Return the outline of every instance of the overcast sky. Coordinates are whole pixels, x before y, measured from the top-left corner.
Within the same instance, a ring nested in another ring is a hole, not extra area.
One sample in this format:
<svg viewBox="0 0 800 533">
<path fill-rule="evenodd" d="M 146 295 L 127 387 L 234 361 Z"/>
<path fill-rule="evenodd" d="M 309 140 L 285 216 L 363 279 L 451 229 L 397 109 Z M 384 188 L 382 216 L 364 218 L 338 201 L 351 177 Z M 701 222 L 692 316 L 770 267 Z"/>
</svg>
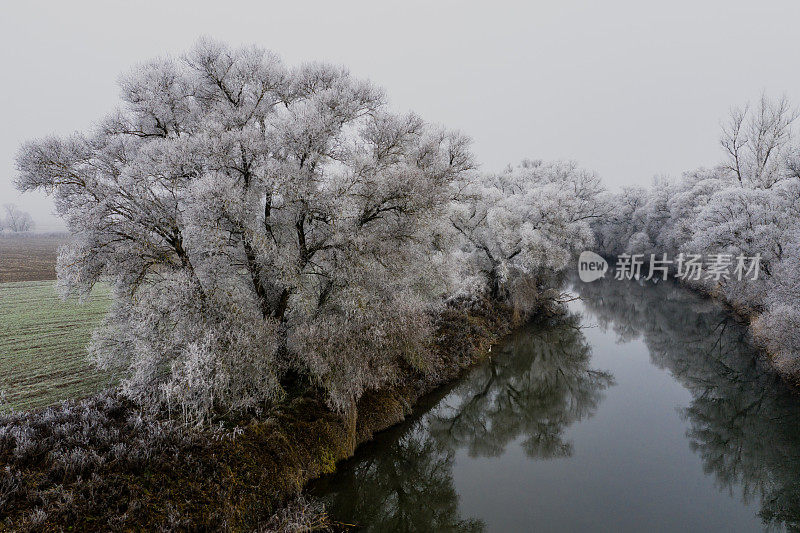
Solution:
<svg viewBox="0 0 800 533">
<path fill-rule="evenodd" d="M 648 183 L 656 173 L 677 176 L 686 169 L 717 163 L 721 155 L 718 143 L 719 123 L 730 107 L 758 97 L 763 90 L 771 95 L 784 94 L 800 105 L 800 1 L 752 0 L 645 2 L 638 0 L 511 2 L 402 1 L 389 3 L 337 1 L 313 2 L 107 2 L 15 2 L 4 5 L 0 29 L 0 51 L 4 73 L 0 91 L 4 122 L 0 137 L 0 203 L 15 202 L 32 212 L 42 228 L 57 226 L 51 202 L 38 194 L 19 196 L 13 188 L 14 156 L 21 141 L 49 134 L 84 130 L 118 104 L 117 76 L 135 64 L 158 55 L 183 53 L 203 34 L 234 44 L 255 44 L 277 51 L 288 64 L 315 59 L 339 63 L 384 87 L 395 109 L 416 111 L 426 119 L 465 131 L 474 139 L 474 150 L 484 169 L 495 170 L 523 158 L 572 159 L 599 172 L 611 187 Z"/>
</svg>

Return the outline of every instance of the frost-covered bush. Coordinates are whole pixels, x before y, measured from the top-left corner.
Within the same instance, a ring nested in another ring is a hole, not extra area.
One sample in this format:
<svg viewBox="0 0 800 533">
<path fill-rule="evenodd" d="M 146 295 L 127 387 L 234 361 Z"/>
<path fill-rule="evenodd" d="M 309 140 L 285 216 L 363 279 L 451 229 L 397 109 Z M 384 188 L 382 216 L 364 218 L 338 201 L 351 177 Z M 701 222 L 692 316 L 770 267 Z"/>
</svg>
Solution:
<svg viewBox="0 0 800 533">
<path fill-rule="evenodd" d="M 381 91 L 338 67 L 316 63 L 287 68 L 272 54 L 256 48 L 233 49 L 215 42 L 201 40 L 187 55 L 144 63 L 122 80 L 122 107 L 86 134 L 47 138 L 25 144 L 18 155 L 19 189 L 53 192 L 59 214 L 67 221 L 73 238 L 61 251 L 58 263 L 59 284 L 65 294 L 86 295 L 95 282 L 108 278 L 114 285 L 114 307 L 92 342 L 91 355 L 103 366 L 120 366 L 128 372 L 122 387 L 128 396 L 147 406 L 170 406 L 192 420 L 204 420 L 212 411 L 253 409 L 282 396 L 281 380 L 290 369 L 331 387 L 332 404 L 340 405 L 338 398 L 386 383 L 398 362 L 356 356 L 347 339 L 358 330 L 358 343 L 381 351 L 381 359 L 394 358 L 410 343 L 416 347 L 426 330 L 416 326 L 447 289 L 444 277 L 430 274 L 449 252 L 434 242 L 455 192 L 453 183 L 474 166 L 465 136 L 429 125 L 415 115 L 390 112 Z M 348 392 L 326 369 L 339 365 L 360 376 Z M 400 298 L 415 302 L 414 311 L 396 314 L 371 311 L 396 305 Z M 385 334 L 397 330 L 420 332 L 405 338 Z M 318 331 L 325 331 L 325 344 L 313 340 Z M 388 288 L 375 280 L 390 280 Z"/>
<path fill-rule="evenodd" d="M 326 512 L 324 504 L 320 501 L 301 495 L 290 501 L 276 513 L 265 523 L 256 528 L 256 533 L 291 533 L 321 532 L 335 531 Z"/>
<path fill-rule="evenodd" d="M 800 377 L 800 249 L 800 241 L 796 241 L 795 247 L 787 251 L 787 258 L 779 264 L 769 282 L 763 311 L 754 322 L 753 327 L 756 337 L 766 345 L 777 367 L 789 376 Z"/>
<path fill-rule="evenodd" d="M 0 470 L 0 501 L 9 502 L 17 498 L 30 498 L 33 502 L 44 496 L 26 493 L 27 487 L 14 481 L 19 478 L 21 470 L 33 464 L 44 466 L 49 481 L 41 484 L 37 490 L 47 491 L 80 478 L 89 479 L 94 471 L 110 461 L 114 461 L 118 469 L 126 468 L 136 470 L 145 467 L 152 456 L 191 441 L 191 437 L 173 423 L 144 417 L 127 408 L 123 400 L 115 394 L 105 393 L 94 398 L 76 402 L 67 402 L 38 411 L 5 414 L 0 416 L 0 452 L 5 468 Z"/>
<path fill-rule="evenodd" d="M 773 362 L 777 368 L 787 375 L 795 377 L 800 376 L 800 307 L 796 304 L 784 302 L 771 305 L 754 322 L 754 332 L 757 338 L 761 340 L 770 352 Z"/>
<path fill-rule="evenodd" d="M 188 420 L 200 421 L 219 405 L 234 410 L 254 409 L 280 397 L 278 378 L 282 369 L 276 356 L 279 323 L 273 319 L 264 319 L 258 313 L 254 298 L 249 293 L 217 292 L 206 300 L 208 307 L 204 309 L 196 299 L 189 279 L 178 273 L 141 286 L 132 300 L 118 294 L 103 327 L 94 334 L 90 350 L 94 360 L 103 368 L 121 367 L 129 371 L 121 386 L 126 395 L 144 405 L 157 406 L 164 402 L 168 408 L 178 410 Z M 120 351 L 121 346 L 134 347 L 129 352 Z"/>
<path fill-rule="evenodd" d="M 315 382 L 328 391 L 332 405 L 345 412 L 353 407 L 362 393 L 373 387 L 375 382 L 391 384 L 404 375 L 402 371 L 408 368 L 423 371 L 429 370 L 427 358 L 431 350 L 433 327 L 427 304 L 411 292 L 393 294 L 390 298 L 375 300 L 364 294 L 352 293 L 348 301 L 343 301 L 335 312 L 328 313 L 296 329 L 293 340 L 299 353 L 305 354 L 306 363 Z"/>
<path fill-rule="evenodd" d="M 0 414 L 0 530 L 27 531 L 56 530 L 65 524 L 76 524 L 75 529 L 121 530 L 140 529 L 170 529 L 160 510 L 187 499 L 202 500 L 193 484 L 206 482 L 205 489 L 215 486 L 229 490 L 234 481 L 222 478 L 231 471 L 230 456 L 223 452 L 235 447 L 234 438 L 243 428 L 227 429 L 214 426 L 191 431 L 172 418 L 147 414 L 116 392 L 105 392 L 93 397 L 78 401 L 68 401 L 39 410 Z M 216 508 L 211 513 L 194 515 L 196 520 L 207 520 L 202 524 L 223 524 L 224 520 Z M 200 504 L 191 510 L 181 509 L 184 522 L 188 512 L 203 510 Z M 177 491 L 164 486 L 174 481 Z M 222 495 L 215 505 L 221 507 L 225 500 Z M 193 523 L 202 530 L 209 527 Z"/>
</svg>

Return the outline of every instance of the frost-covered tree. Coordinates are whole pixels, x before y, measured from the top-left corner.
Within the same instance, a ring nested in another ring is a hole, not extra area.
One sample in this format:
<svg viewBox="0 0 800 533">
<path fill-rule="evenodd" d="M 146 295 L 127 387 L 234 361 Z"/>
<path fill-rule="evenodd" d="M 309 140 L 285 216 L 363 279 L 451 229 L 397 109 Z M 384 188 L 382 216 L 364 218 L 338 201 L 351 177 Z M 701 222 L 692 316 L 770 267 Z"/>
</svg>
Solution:
<svg viewBox="0 0 800 533">
<path fill-rule="evenodd" d="M 605 216 L 593 220 L 591 224 L 595 233 L 596 243 L 601 253 L 611 256 L 625 253 L 630 249 L 629 242 L 635 232 L 642 231 L 643 210 L 647 201 L 645 189 L 638 187 L 625 187 L 620 193 L 608 195 L 605 200 L 608 211 Z"/>
<path fill-rule="evenodd" d="M 21 233 L 32 231 L 35 226 L 32 216 L 28 212 L 23 211 L 13 204 L 7 204 L 4 206 L 6 215 L 4 220 L 0 221 L 0 232 L 5 228 L 12 232 Z"/>
<path fill-rule="evenodd" d="M 498 297 L 508 293 L 510 281 L 526 276 L 536 278 L 544 273 L 564 269 L 574 257 L 577 250 L 591 246 L 594 239 L 588 222 L 603 212 L 603 205 L 599 198 L 603 190 L 598 176 L 569 162 L 526 161 L 515 167 L 510 167 L 501 173 L 475 176 L 461 188 L 461 199 L 452 206 L 450 219 L 460 239 L 462 257 L 486 279 L 492 295 Z"/>
<path fill-rule="evenodd" d="M 786 160 L 792 150 L 792 125 L 798 115 L 785 97 L 775 100 L 770 99 L 763 94 L 755 106 L 749 104 L 732 109 L 728 121 L 723 126 L 723 133 L 720 142 L 726 153 L 726 161 L 723 167 L 744 187 L 768 189 L 786 177 Z"/>
<path fill-rule="evenodd" d="M 215 409 L 250 409 L 282 396 L 281 380 L 290 372 L 308 376 L 327 391 L 332 405 L 347 410 L 364 390 L 393 380 L 400 365 L 423 367 L 429 328 L 428 312 L 440 287 L 434 266 L 439 255 L 431 241 L 453 195 L 452 183 L 474 165 L 465 136 L 428 125 L 416 115 L 389 112 L 381 91 L 338 67 L 315 63 L 289 68 L 271 53 L 255 48 L 234 49 L 203 39 L 185 57 L 154 60 L 137 68 L 121 81 L 123 106 L 91 132 L 62 138 L 50 137 L 25 144 L 18 155 L 19 189 L 53 192 L 58 212 L 71 228 L 72 241 L 62 249 L 57 264 L 62 291 L 86 296 L 95 282 L 109 278 L 114 284 L 115 305 L 92 343 L 91 354 L 100 365 L 127 368 L 124 391 L 146 405 L 182 406 L 188 418 L 201 419 Z"/>
</svg>

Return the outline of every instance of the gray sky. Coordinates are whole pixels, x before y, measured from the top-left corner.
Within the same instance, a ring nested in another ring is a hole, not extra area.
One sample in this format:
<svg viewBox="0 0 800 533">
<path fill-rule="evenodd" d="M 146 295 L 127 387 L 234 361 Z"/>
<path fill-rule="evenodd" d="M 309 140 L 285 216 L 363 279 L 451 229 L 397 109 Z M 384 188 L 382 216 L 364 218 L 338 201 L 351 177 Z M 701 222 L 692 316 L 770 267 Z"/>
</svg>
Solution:
<svg viewBox="0 0 800 533">
<path fill-rule="evenodd" d="M 388 3 L 344 1 L 270 3 L 196 0 L 189 2 L 14 2 L 5 5 L 0 27 L 0 52 L 5 73 L 0 89 L 4 126 L 0 132 L 0 204 L 12 201 L 31 211 L 43 229 L 57 226 L 50 200 L 38 195 L 19 196 L 12 186 L 16 148 L 24 139 L 85 129 L 118 103 L 117 76 L 138 62 L 166 53 L 181 54 L 202 34 L 236 44 L 256 44 L 277 51 L 288 64 L 315 59 L 339 63 L 385 88 L 394 108 L 417 111 L 428 120 L 463 130 L 474 138 L 474 150 L 484 169 L 493 170 L 526 157 L 573 159 L 599 172 L 610 187 L 648 183 L 655 174 L 678 175 L 684 170 L 717 162 L 721 156 L 718 141 L 719 123 L 731 106 L 758 97 L 763 90 L 772 95 L 784 94 L 800 105 L 800 69 L 796 63 L 800 47 L 800 4 L 797 0 L 591 1 L 505 2 L 405 1 Z"/>
</svg>

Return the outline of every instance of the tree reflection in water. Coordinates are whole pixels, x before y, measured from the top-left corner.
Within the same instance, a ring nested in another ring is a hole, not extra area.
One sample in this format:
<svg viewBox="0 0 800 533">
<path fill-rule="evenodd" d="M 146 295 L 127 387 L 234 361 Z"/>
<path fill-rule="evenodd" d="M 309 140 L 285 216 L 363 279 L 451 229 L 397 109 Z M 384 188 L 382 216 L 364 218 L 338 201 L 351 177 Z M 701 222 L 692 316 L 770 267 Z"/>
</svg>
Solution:
<svg viewBox="0 0 800 533">
<path fill-rule="evenodd" d="M 506 341 L 501 355 L 478 369 L 448 397 L 430 417 L 429 430 L 434 439 L 451 448 L 466 448 L 471 456 L 497 456 L 503 453 L 508 443 L 522 436 L 522 448 L 531 458 L 547 458 L 571 455 L 572 446 L 562 438 L 564 428 L 594 413 L 604 391 L 612 382 L 611 375 L 589 368 L 591 350 L 580 329 L 578 316 L 572 315 L 553 323 L 532 325 Z"/>
<path fill-rule="evenodd" d="M 312 491 L 324 499 L 331 515 L 337 521 L 362 524 L 375 531 L 481 531 L 484 525 L 478 520 L 461 518 L 452 473 L 456 450 L 466 449 L 471 456 L 494 456 L 502 454 L 509 443 L 519 439 L 528 457 L 544 459 L 571 455 L 572 447 L 563 437 L 564 430 L 570 425 L 593 414 L 602 398 L 602 391 L 613 383 L 611 375 L 590 368 L 590 348 L 580 329 L 579 316 L 571 315 L 555 321 L 529 326 L 509 339 L 499 354 L 450 390 L 442 391 L 428 402 L 434 409 L 420 411 L 406 423 L 378 436 L 377 440 L 360 449 L 356 459 L 341 464 L 336 474 L 317 483 Z"/>
<path fill-rule="evenodd" d="M 715 303 L 669 283 L 657 284 L 602 280 L 589 284 L 577 282 L 575 288 L 584 300 L 584 305 L 602 327 L 613 329 L 623 342 L 640 335 L 648 346 L 653 364 L 669 371 L 691 394 L 693 399 L 683 414 L 689 425 L 687 432 L 693 450 L 701 456 L 705 473 L 714 475 L 719 487 L 733 495 L 738 493 L 746 503 L 759 499 L 761 517 L 766 527 L 783 525 L 792 530 L 800 529 L 800 397 L 786 385 L 753 349 L 745 326 Z"/>
</svg>

